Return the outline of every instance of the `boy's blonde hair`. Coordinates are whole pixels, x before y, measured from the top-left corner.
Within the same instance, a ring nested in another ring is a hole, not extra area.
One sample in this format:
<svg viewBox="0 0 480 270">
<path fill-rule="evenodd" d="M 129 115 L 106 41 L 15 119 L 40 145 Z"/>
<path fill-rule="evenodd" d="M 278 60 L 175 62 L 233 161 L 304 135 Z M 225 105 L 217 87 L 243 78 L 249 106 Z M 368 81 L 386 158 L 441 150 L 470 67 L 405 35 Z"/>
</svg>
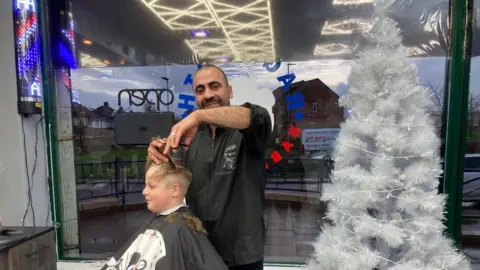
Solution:
<svg viewBox="0 0 480 270">
<path fill-rule="evenodd" d="M 190 184 L 192 178 L 192 174 L 188 169 L 184 167 L 184 164 L 182 160 L 172 159 L 173 164 L 175 167 L 168 163 L 163 162 L 158 165 L 153 162 L 152 160 L 148 159 L 146 163 L 145 170 L 145 174 L 150 170 L 154 170 L 151 176 L 159 180 L 166 181 L 164 180 L 170 181 L 165 184 L 172 184 L 172 182 L 180 182 L 183 192 L 184 197 Z M 186 213 L 179 213 L 173 212 L 164 220 L 168 223 L 178 222 L 179 220 L 183 221 L 190 230 L 207 234 L 207 233 L 201 221 L 190 212 Z M 177 176 L 175 177 L 168 177 L 166 180 L 166 176 Z"/>
<path fill-rule="evenodd" d="M 161 181 L 168 180 L 167 185 L 176 182 L 180 183 L 182 187 L 184 196 L 190 184 L 192 179 L 192 174 L 187 168 L 186 169 L 182 160 L 172 159 L 174 167 L 172 164 L 163 162 L 158 165 L 151 160 L 147 160 L 145 168 L 145 173 L 152 171 L 151 177 L 159 180 L 162 179 Z"/>
</svg>

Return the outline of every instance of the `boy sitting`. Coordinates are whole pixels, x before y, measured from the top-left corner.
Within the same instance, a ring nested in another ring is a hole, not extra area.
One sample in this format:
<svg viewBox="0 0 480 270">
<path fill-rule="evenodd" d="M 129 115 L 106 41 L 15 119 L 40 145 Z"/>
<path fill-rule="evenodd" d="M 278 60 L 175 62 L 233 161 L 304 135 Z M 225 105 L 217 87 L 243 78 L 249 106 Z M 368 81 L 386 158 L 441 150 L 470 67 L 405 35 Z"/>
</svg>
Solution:
<svg viewBox="0 0 480 270">
<path fill-rule="evenodd" d="M 189 211 L 184 202 L 184 198 L 191 180 L 191 174 L 183 165 L 181 161 L 170 160 L 170 162 L 157 165 L 152 162 L 147 162 L 146 167 L 145 188 L 143 192 L 149 210 L 157 215 L 137 232 L 129 242 L 113 257 L 103 266 L 102 270 L 114 269 L 159 270 L 187 270 L 191 269 L 202 270 L 228 270 L 228 268 L 209 241 L 200 220 Z"/>
</svg>

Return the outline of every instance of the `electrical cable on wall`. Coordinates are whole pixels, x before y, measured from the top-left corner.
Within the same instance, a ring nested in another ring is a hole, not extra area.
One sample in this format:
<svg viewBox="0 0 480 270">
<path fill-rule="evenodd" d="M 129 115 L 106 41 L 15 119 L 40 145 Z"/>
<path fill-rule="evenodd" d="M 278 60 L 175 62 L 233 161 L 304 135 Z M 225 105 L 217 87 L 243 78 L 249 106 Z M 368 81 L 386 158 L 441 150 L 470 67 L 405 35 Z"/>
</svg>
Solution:
<svg viewBox="0 0 480 270">
<path fill-rule="evenodd" d="M 48 165 L 46 166 L 45 167 L 45 175 L 47 175 L 46 188 L 46 194 L 48 198 L 49 198 L 50 194 L 50 189 L 49 184 L 52 179 L 48 174 L 47 169 Z M 48 201 L 48 206 L 46 218 L 45 222 L 45 226 L 50 226 L 48 222 L 53 223 L 51 219 L 50 221 L 51 208 L 51 204 L 50 199 Z M 45 129 L 43 123 L 43 121 L 40 122 L 42 135 L 42 140 L 46 147 Z"/>
<path fill-rule="evenodd" d="M 33 169 L 30 177 L 29 170 L 27 152 L 26 138 L 24 121 L 24 117 L 22 117 L 22 130 L 24 150 L 25 167 L 26 171 L 27 178 L 28 192 L 28 200 L 27 207 L 22 220 L 22 226 L 25 226 L 25 220 L 27 215 L 30 207 L 32 212 L 33 226 L 36 227 L 35 215 L 35 211 L 33 205 L 33 201 L 32 190 L 34 181 L 33 180 L 34 173 L 35 173 L 38 160 L 38 127 L 41 123 L 43 128 L 42 121 L 44 117 L 43 116 L 36 122 L 35 133 L 35 144 L 34 149 L 35 155 Z"/>
</svg>

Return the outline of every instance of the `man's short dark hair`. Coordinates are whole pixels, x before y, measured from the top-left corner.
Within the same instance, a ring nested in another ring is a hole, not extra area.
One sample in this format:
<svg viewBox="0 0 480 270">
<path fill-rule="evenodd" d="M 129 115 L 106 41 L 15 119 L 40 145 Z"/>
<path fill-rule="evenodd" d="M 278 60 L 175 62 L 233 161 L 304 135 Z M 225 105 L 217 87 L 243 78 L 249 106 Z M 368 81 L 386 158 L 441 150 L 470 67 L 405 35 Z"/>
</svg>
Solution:
<svg viewBox="0 0 480 270">
<path fill-rule="evenodd" d="M 196 71 L 195 72 L 193 75 L 193 77 L 195 76 L 197 72 L 203 69 L 210 68 L 214 68 L 218 70 L 222 73 L 226 83 L 227 88 L 229 85 L 229 84 L 227 76 L 223 70 L 219 67 L 215 65 L 211 64 L 204 64 L 206 65 L 202 65 L 202 67 L 201 67 Z"/>
</svg>

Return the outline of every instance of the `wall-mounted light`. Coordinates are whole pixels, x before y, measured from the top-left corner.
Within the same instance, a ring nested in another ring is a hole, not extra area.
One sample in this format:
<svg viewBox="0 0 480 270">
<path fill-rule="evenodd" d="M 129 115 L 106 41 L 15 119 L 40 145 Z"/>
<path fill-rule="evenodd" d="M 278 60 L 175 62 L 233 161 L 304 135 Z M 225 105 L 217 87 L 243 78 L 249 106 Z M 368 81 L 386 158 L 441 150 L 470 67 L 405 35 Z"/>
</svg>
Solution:
<svg viewBox="0 0 480 270">
<path fill-rule="evenodd" d="M 42 94 L 41 61 L 40 48 L 41 36 L 38 24 L 38 15 L 35 4 L 37 2 L 33 0 L 14 0 L 14 26 L 16 53 L 17 83 L 18 109 L 19 113 L 24 115 L 37 114 L 42 114 Z"/>
<path fill-rule="evenodd" d="M 229 56 L 218 56 L 220 57 L 216 57 L 215 62 L 222 63 L 227 63 L 231 62 L 231 60 Z"/>
<path fill-rule="evenodd" d="M 94 43 L 92 41 L 86 38 L 83 40 L 83 44 L 87 45 L 91 45 Z"/>
</svg>

